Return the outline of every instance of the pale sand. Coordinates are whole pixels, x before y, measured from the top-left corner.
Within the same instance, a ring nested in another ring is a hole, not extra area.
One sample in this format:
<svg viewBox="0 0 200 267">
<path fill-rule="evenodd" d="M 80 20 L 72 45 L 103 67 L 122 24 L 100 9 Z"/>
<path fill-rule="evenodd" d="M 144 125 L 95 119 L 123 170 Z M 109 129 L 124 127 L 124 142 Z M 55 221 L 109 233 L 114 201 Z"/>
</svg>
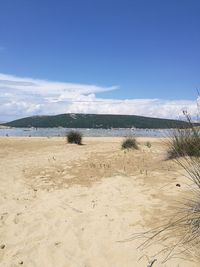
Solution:
<svg viewBox="0 0 200 267">
<path fill-rule="evenodd" d="M 130 238 L 134 233 L 151 228 L 160 223 L 163 216 L 167 216 L 172 209 L 173 201 L 178 200 L 181 193 L 186 189 L 185 180 L 179 171 L 180 167 L 170 161 L 165 161 L 165 147 L 160 139 L 140 138 L 140 150 L 125 153 L 120 148 L 121 138 L 84 138 L 84 146 L 68 145 L 64 138 L 21 138 L 1 137 L 0 142 L 0 247 L 0 267 L 7 267 L 22 266 L 34 267 L 147 267 L 148 261 L 146 257 L 139 258 L 144 254 L 160 251 L 160 246 L 154 244 L 146 251 L 141 252 L 137 248 L 141 241 L 137 240 L 126 242 L 118 242 Z M 152 266 L 194 267 L 200 266 L 200 263 L 191 262 L 180 259 L 172 259 L 161 266 L 161 259 L 157 257 L 158 261 Z M 149 139 L 152 143 L 150 150 L 143 144 Z M 176 183 L 180 183 L 182 187 L 176 187 Z"/>
</svg>

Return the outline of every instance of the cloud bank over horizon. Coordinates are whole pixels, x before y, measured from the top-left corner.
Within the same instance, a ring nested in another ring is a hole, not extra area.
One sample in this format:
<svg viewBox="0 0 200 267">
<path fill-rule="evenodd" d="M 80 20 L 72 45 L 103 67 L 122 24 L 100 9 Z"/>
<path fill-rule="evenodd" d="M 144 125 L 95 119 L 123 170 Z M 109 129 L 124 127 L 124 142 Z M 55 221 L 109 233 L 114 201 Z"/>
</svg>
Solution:
<svg viewBox="0 0 200 267">
<path fill-rule="evenodd" d="M 197 100 L 173 100 L 151 99 L 120 99 L 102 98 L 98 97 L 98 93 L 112 91 L 120 88 L 116 86 L 107 87 L 87 84 L 68 83 L 36 79 L 5 74 L 0 73 L 0 121 L 8 121 L 19 118 L 35 115 L 54 115 L 64 113 L 82 113 L 105 114 L 118 114 L 137 115 L 154 117 L 178 119 L 182 117 L 182 111 L 186 109 L 192 117 L 197 117 Z"/>
</svg>

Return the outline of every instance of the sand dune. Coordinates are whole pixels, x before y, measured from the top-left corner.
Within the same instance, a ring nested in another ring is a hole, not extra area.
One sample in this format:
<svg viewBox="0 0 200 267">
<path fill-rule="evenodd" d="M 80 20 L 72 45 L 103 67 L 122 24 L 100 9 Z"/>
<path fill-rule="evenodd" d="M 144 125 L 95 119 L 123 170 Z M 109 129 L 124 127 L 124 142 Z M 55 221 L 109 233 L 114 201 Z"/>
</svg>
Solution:
<svg viewBox="0 0 200 267">
<path fill-rule="evenodd" d="M 163 222 L 173 210 L 174 203 L 187 189 L 187 181 L 183 176 L 179 166 L 171 161 L 164 161 L 166 154 L 162 139 L 140 138 L 140 150 L 125 152 L 120 149 L 121 138 L 85 138 L 83 146 L 70 145 L 62 138 L 21 138 L 1 137 L 0 142 L 0 246 L 0 266 L 11 267 L 17 266 L 42 267 L 147 267 L 151 256 L 162 248 L 156 243 L 144 251 L 137 250 L 141 241 L 137 239 L 126 241 L 135 233 L 148 229 Z M 187 261 L 181 258 L 169 259 L 166 263 L 162 263 L 162 255 L 157 255 L 157 260 L 153 266 L 194 267 L 200 266 L 198 262 Z M 144 146 L 147 140 L 151 141 L 152 148 Z M 181 183 L 181 187 L 176 187 L 177 183 Z"/>
</svg>

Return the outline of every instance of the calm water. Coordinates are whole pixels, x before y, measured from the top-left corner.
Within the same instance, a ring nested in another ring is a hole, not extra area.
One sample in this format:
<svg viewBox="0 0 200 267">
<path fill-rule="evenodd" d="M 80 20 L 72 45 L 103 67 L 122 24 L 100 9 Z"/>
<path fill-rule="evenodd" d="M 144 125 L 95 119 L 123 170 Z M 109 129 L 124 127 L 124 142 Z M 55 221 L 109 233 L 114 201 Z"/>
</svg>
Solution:
<svg viewBox="0 0 200 267">
<path fill-rule="evenodd" d="M 84 136 L 93 137 L 120 137 L 134 135 L 140 137 L 138 136 L 145 137 L 164 137 L 169 134 L 170 130 L 156 129 L 124 129 L 78 129 L 78 131 L 82 132 Z M 59 136 L 65 136 L 68 131 L 72 130 L 73 129 L 65 128 L 37 128 L 39 129 L 31 128 L 12 128 L 8 129 L 0 129 L 0 136 L 39 136 L 43 137 L 50 136 L 48 137 Z"/>
</svg>

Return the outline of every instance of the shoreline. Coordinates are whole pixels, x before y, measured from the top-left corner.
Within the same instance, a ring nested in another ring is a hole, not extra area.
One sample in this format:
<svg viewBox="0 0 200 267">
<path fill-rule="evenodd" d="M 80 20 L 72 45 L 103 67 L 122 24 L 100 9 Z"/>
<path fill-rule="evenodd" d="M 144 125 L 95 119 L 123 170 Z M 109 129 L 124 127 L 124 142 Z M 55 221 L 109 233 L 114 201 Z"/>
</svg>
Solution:
<svg viewBox="0 0 200 267">
<path fill-rule="evenodd" d="M 155 137 L 153 138 L 169 136 L 170 132 L 174 130 L 170 129 L 138 129 L 132 130 L 131 128 L 117 129 L 87 129 L 79 128 L 81 129 L 61 128 L 40 128 L 36 130 L 36 129 L 29 128 L 23 129 L 25 128 L 4 128 L 0 129 L 0 136 L 30 136 L 51 137 L 63 137 L 67 134 L 65 133 L 71 130 L 77 131 L 82 133 L 84 137 L 124 137 L 128 136 L 141 137 Z"/>
</svg>

